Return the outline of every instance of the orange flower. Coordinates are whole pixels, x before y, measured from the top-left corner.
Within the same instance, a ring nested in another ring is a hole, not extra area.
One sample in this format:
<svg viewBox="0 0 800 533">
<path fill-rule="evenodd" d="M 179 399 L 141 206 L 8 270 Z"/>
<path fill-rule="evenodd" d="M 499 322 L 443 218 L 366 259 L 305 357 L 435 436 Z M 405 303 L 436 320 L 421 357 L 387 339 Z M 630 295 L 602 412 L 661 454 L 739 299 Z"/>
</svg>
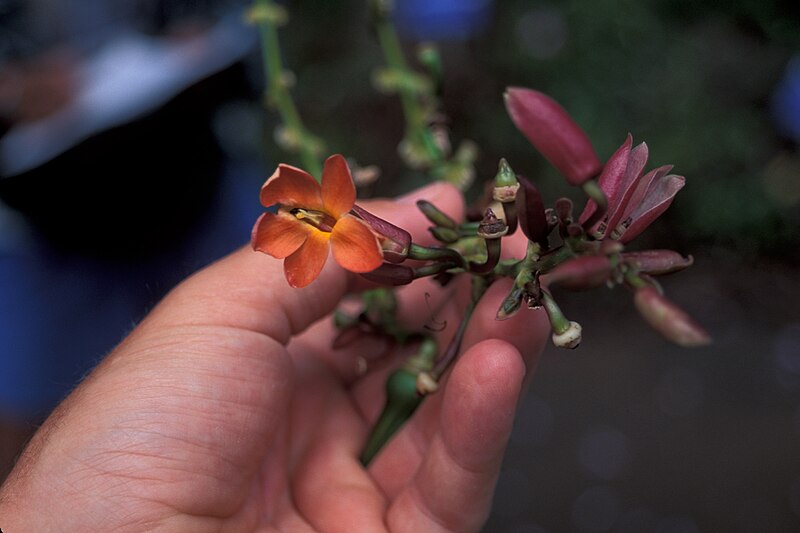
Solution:
<svg viewBox="0 0 800 533">
<path fill-rule="evenodd" d="M 325 160 L 321 186 L 309 173 L 282 163 L 261 188 L 260 201 L 265 207 L 280 204 L 277 214 L 266 212 L 258 219 L 252 231 L 251 242 L 253 249 L 284 260 L 284 269 L 287 281 L 294 288 L 306 287 L 319 275 L 327 259 L 330 246 L 336 262 L 346 269 L 358 273 L 370 272 L 383 263 L 383 253 L 377 237 L 366 222 L 350 214 L 355 202 L 356 194 L 351 174 L 343 157 L 337 154 Z"/>
</svg>

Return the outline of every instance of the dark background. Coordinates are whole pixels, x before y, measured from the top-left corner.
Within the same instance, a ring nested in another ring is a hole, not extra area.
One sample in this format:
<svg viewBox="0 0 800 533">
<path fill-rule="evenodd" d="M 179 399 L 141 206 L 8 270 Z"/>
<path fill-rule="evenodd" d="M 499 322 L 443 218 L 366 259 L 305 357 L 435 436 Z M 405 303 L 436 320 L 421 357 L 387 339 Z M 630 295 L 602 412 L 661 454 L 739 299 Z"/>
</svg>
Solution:
<svg viewBox="0 0 800 533">
<path fill-rule="evenodd" d="M 800 7 L 789 1 L 698 2 L 657 0 L 577 2 L 501 1 L 397 1 L 397 21 L 411 58 L 416 41 L 438 39 L 445 67 L 443 103 L 454 142 L 467 138 L 479 144 L 478 181 L 493 177 L 499 156 L 536 181 L 549 203 L 562 194 L 580 200 L 516 130 L 503 109 L 502 92 L 507 85 L 534 87 L 558 99 L 587 131 L 602 159 L 607 158 L 629 133 L 650 146 L 650 168 L 670 162 L 688 181 L 668 213 L 636 242 L 636 247 L 668 247 L 696 257 L 693 268 L 663 280 L 668 295 L 700 321 L 715 338 L 711 347 L 689 350 L 670 346 L 640 320 L 625 289 L 556 295 L 568 316 L 584 326 L 584 343 L 571 353 L 548 348 L 523 403 L 486 532 L 533 533 L 564 531 L 690 533 L 800 530 L 800 258 Z M 418 177 L 405 173 L 395 153 L 404 129 L 398 99 L 378 93 L 371 84 L 372 72 L 383 62 L 363 2 L 305 0 L 288 3 L 292 20 L 281 33 L 285 60 L 297 77 L 294 95 L 309 129 L 326 139 L 328 149 L 383 168 L 375 194 L 395 194 L 418 185 Z M 241 213 L 258 213 L 257 198 L 248 196 L 277 161 L 298 163 L 271 142 L 276 117 L 261 112 L 257 89 L 263 83 L 256 51 L 241 64 L 253 92 L 239 94 L 216 133 L 224 151 L 223 191 Z M 150 288 L 103 347 L 99 345 L 58 382 L 63 390 L 119 339 L 163 291 L 193 267 L 247 240 L 246 224 L 223 218 L 198 223 L 195 239 L 207 237 L 215 223 L 241 232 L 215 230 L 222 243 L 202 256 L 170 262 L 129 282 Z M 22 434 L 34 427 L 36 412 L 22 414 Z M 3 351 L 3 358 L 34 358 L 42 354 Z M 264 118 L 263 130 L 242 127 L 255 117 Z M 81 344 L 61 336 L 59 345 Z"/>
</svg>

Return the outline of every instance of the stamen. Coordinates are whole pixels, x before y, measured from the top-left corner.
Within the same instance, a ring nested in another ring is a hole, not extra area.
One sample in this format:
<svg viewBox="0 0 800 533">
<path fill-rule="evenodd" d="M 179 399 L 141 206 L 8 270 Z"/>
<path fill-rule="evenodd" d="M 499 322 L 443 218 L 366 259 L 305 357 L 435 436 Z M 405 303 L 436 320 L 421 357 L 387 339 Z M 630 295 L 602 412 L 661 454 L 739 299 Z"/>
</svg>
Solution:
<svg viewBox="0 0 800 533">
<path fill-rule="evenodd" d="M 300 208 L 293 208 L 289 212 L 298 219 L 312 226 L 321 231 L 331 233 L 336 222 L 334 218 L 327 214 L 322 212 Z"/>
</svg>

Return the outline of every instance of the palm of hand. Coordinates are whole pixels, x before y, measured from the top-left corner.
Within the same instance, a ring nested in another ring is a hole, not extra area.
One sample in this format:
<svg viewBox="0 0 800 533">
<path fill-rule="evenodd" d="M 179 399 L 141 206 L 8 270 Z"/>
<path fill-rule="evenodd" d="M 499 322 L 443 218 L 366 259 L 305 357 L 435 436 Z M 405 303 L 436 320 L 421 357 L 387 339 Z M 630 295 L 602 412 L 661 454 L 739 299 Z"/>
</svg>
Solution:
<svg viewBox="0 0 800 533">
<path fill-rule="evenodd" d="M 508 287 L 495 283 L 476 309 L 463 344 L 465 349 L 442 390 L 426 401 L 412 420 L 365 471 L 357 459 L 362 445 L 382 406 L 385 377 L 398 361 L 398 353 L 374 362 L 369 373 L 356 379 L 354 354 L 370 358 L 384 353 L 386 346 L 375 339 L 362 339 L 342 351 L 332 351 L 333 324 L 317 320 L 332 311 L 347 289 L 348 276 L 329 264 L 317 282 L 299 292 L 269 280 L 281 280 L 280 263 L 243 250 L 191 278 L 170 294 L 55 412 L 33 440 L 0 497 L 0 509 L 38 505 L 29 495 L 39 495 L 39 508 L 20 513 L 19 527 L 40 525 L 39 530 L 130 531 L 469 531 L 478 529 L 486 516 L 525 372 L 541 349 L 549 327 L 540 312 L 500 323 L 493 320 L 497 302 Z M 404 293 L 413 302 L 430 290 L 440 318 L 456 324 L 463 300 L 417 282 Z"/>
</svg>

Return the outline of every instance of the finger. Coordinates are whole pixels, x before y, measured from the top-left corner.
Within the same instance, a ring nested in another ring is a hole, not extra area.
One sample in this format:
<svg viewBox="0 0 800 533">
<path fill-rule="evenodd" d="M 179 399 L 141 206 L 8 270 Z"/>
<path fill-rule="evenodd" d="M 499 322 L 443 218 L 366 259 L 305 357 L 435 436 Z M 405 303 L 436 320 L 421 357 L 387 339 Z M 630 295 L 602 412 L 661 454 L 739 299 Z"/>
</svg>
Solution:
<svg viewBox="0 0 800 533">
<path fill-rule="evenodd" d="M 478 531 L 487 517 L 502 458 L 512 427 L 514 414 L 521 389 L 525 368 L 521 355 L 513 345 L 499 340 L 488 340 L 477 344 L 465 352 L 454 369 L 445 390 L 440 416 L 440 429 L 433 438 L 423 460 L 412 481 L 398 494 L 387 515 L 389 530 L 396 531 Z"/>
<path fill-rule="evenodd" d="M 476 307 L 463 340 L 463 348 L 467 348 L 484 340 L 493 338 L 505 340 L 517 348 L 522 355 L 530 372 L 534 369 L 548 339 L 550 326 L 547 316 L 543 309 L 530 310 L 523 307 L 519 312 L 510 318 L 502 321 L 496 319 L 497 312 L 503 300 L 511 289 L 513 282 L 509 279 L 499 279 L 489 288 Z"/>
<path fill-rule="evenodd" d="M 293 492 L 297 509 L 317 531 L 343 532 L 362 531 L 382 531 L 386 502 L 358 461 L 358 449 L 366 435 L 366 429 L 360 417 L 356 414 L 344 392 L 338 388 L 331 388 L 325 398 L 316 400 L 316 415 L 320 422 L 315 428 L 308 451 L 300 460 L 293 479 Z"/>
<path fill-rule="evenodd" d="M 448 387 L 449 376 L 445 375 L 440 384 L 440 391 L 428 397 L 405 427 L 391 440 L 370 466 L 370 470 L 378 481 L 382 489 L 390 498 L 403 490 L 426 453 L 434 436 L 441 426 L 441 407 L 444 396 L 441 391 Z M 495 321 L 496 310 L 503 296 L 510 288 L 511 280 L 499 280 L 492 285 L 475 308 L 462 343 L 462 350 L 489 339 L 501 339 L 513 346 L 521 353 L 529 375 L 532 374 L 548 336 L 549 324 L 544 313 L 524 310 L 506 321 Z M 365 389 L 355 391 L 358 405 L 362 405 L 365 413 L 375 413 L 374 396 L 370 399 L 368 392 L 381 397 L 377 385 L 359 382 L 359 386 Z M 463 313 L 463 307 L 454 305 L 447 310 L 448 323 L 452 324 L 451 331 L 455 329 Z M 443 342 L 439 352 L 444 350 L 445 346 Z"/>
<path fill-rule="evenodd" d="M 527 246 L 529 241 L 522 231 L 518 228 L 514 234 L 507 236 L 502 239 L 502 246 L 501 257 L 505 259 L 512 258 L 521 259 L 525 257 Z"/>
</svg>

